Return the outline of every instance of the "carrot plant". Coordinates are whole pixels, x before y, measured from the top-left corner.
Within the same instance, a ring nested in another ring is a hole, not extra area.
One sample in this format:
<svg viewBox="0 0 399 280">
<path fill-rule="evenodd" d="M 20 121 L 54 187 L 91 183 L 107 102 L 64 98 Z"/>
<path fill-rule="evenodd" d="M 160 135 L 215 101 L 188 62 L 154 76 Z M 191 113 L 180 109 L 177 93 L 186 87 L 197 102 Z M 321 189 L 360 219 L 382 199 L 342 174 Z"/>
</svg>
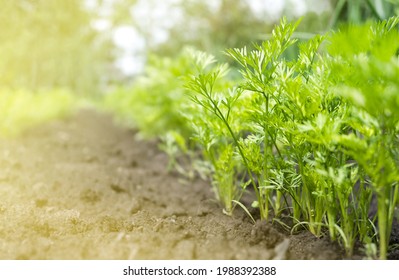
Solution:
<svg viewBox="0 0 399 280">
<path fill-rule="evenodd" d="M 211 68 L 215 58 L 204 53 L 193 51 L 193 55 L 195 62 L 195 67 L 201 74 L 189 76 L 186 87 L 199 95 L 188 95 L 195 105 L 188 108 L 190 113 L 185 114 L 186 118 L 193 124 L 194 132 L 193 140 L 201 146 L 203 151 L 203 158 L 208 164 L 210 168 L 209 172 L 216 196 L 223 206 L 226 214 L 231 215 L 236 204 L 242 205 L 239 201 L 246 185 L 244 184 L 237 186 L 237 176 L 240 166 L 234 154 L 238 141 L 237 135 L 242 129 L 239 112 L 233 110 L 242 94 L 242 90 L 235 88 L 228 89 L 229 84 L 228 79 L 223 79 L 229 70 L 225 63 Z"/>
<path fill-rule="evenodd" d="M 272 206 L 277 214 L 280 210 L 280 202 L 282 198 L 282 189 L 277 184 L 273 184 L 273 171 L 279 166 L 282 155 L 277 141 L 280 133 L 280 128 L 277 124 L 281 121 L 281 116 L 279 108 L 280 97 L 282 93 L 280 85 L 277 81 L 276 76 L 280 70 L 284 71 L 284 64 L 283 53 L 296 41 L 291 36 L 299 22 L 294 24 L 288 23 L 283 19 L 280 25 L 273 30 L 272 39 L 259 45 L 255 43 L 253 51 L 247 51 L 247 48 L 227 50 L 227 54 L 240 64 L 242 68 L 240 72 L 244 80 L 240 87 L 248 92 L 252 95 L 251 102 L 248 106 L 248 121 L 250 124 L 252 137 L 242 138 L 239 142 L 237 148 L 242 151 L 242 158 L 249 174 L 254 174 L 257 179 L 258 185 L 252 180 L 257 198 L 260 214 L 262 219 L 268 219 L 269 209 Z M 257 146 L 262 147 L 261 151 L 257 154 Z M 250 166 L 248 162 L 248 158 L 252 163 Z M 274 200 L 271 196 L 275 195 Z"/>
<path fill-rule="evenodd" d="M 186 86 L 191 90 L 199 95 L 192 95 L 192 99 L 214 115 L 224 125 L 225 136 L 232 144 L 240 157 L 257 197 L 257 206 L 260 210 L 261 219 L 268 219 L 270 201 L 279 212 L 281 196 L 281 190 L 276 190 L 269 176 L 270 171 L 277 163 L 272 156 L 274 147 L 278 152 L 277 138 L 278 130 L 273 126 L 269 125 L 273 120 L 273 108 L 276 99 L 273 76 L 279 66 L 281 56 L 288 47 L 295 42 L 290 37 L 295 28 L 294 24 L 283 23 L 273 31 L 273 39 L 261 45 L 254 45 L 255 49 L 248 52 L 246 48 L 227 50 L 227 54 L 236 60 L 244 69 L 241 73 L 243 77 L 244 83 L 234 89 L 226 90 L 216 95 L 213 91 L 215 82 L 222 66 L 216 66 L 216 70 L 209 73 L 202 73 L 196 76 L 191 76 Z M 232 111 L 242 117 L 240 121 L 241 128 L 233 125 L 236 121 L 231 117 Z M 276 191 L 276 197 L 273 204 L 272 191 Z M 244 136 L 244 127 L 247 131 L 247 137 Z M 201 63 L 207 62 L 196 59 Z M 240 103 L 240 108 L 236 105 Z M 241 114 L 236 112 L 246 112 Z"/>
</svg>

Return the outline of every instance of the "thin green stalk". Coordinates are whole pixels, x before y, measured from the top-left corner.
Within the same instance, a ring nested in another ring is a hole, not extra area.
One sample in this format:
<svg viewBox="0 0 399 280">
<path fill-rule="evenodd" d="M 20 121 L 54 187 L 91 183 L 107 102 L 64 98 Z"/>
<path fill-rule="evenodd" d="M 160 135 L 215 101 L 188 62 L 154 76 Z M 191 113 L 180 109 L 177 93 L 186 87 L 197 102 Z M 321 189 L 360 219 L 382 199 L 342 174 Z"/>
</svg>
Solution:
<svg viewBox="0 0 399 280">
<path fill-rule="evenodd" d="M 387 228 L 388 216 L 387 218 L 388 213 L 386 204 L 386 200 L 387 198 L 385 193 L 383 190 L 383 192 L 379 194 L 377 199 L 378 207 L 377 213 L 378 219 L 379 234 L 380 252 L 380 259 L 384 260 L 387 256 L 388 240 Z"/>
<path fill-rule="evenodd" d="M 264 137 L 264 143 L 263 164 L 263 168 L 262 181 L 265 185 L 269 181 L 269 177 L 268 154 L 269 145 L 268 140 L 268 128 L 267 119 L 269 112 L 269 96 L 265 94 L 263 94 L 266 100 L 265 107 L 265 113 L 263 126 L 264 132 L 263 131 Z M 270 192 L 269 188 L 264 188 L 262 191 L 261 199 L 259 202 L 265 213 L 263 218 L 267 220 L 268 218 L 269 200 Z"/>
<path fill-rule="evenodd" d="M 222 120 L 229 132 L 232 138 L 234 143 L 237 148 L 246 168 L 252 184 L 256 195 L 258 199 L 262 196 L 256 185 L 256 183 L 251 171 L 247 160 L 245 156 L 241 146 L 239 143 L 237 138 L 228 122 L 214 100 L 209 96 L 209 100 L 211 101 L 213 106 L 217 113 L 216 116 L 220 119 Z M 260 206 L 260 211 L 261 217 L 267 217 L 267 210 L 265 214 L 264 211 L 265 212 L 263 208 L 261 207 Z"/>
<path fill-rule="evenodd" d="M 329 207 L 328 206 L 327 212 L 328 226 L 331 240 L 333 240 L 333 242 L 336 238 L 335 230 L 336 224 L 336 214 L 334 210 Z"/>
</svg>

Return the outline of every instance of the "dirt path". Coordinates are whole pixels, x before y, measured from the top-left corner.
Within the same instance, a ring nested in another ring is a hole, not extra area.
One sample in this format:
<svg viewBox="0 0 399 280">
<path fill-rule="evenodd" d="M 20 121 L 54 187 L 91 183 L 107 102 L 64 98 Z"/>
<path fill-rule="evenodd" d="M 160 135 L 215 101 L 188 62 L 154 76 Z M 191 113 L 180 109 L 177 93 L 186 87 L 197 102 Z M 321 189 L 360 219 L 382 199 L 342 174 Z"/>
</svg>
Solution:
<svg viewBox="0 0 399 280">
<path fill-rule="evenodd" d="M 134 132 L 114 125 L 110 116 L 99 114 L 92 111 L 83 111 L 65 120 L 56 121 L 27 132 L 18 139 L 0 140 L 0 259 L 281 259 L 342 259 L 343 253 L 325 239 L 316 239 L 306 232 L 291 237 L 274 226 L 264 223 L 251 224 L 247 216 L 238 209 L 233 217 L 225 216 L 215 201 L 207 183 L 201 181 L 187 182 L 175 175 L 166 173 L 167 157 L 157 150 L 155 143 L 136 141 Z"/>
</svg>

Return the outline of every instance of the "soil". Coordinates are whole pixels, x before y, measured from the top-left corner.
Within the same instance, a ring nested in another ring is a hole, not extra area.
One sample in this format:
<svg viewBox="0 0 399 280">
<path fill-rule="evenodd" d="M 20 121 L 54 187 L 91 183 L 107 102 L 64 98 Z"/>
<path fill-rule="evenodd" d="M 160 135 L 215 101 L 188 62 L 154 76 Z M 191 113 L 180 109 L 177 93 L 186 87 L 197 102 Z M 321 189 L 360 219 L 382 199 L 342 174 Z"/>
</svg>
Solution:
<svg viewBox="0 0 399 280">
<path fill-rule="evenodd" d="M 158 150 L 156 142 L 138 140 L 136 132 L 115 124 L 111 116 L 90 110 L 83 110 L 66 119 L 54 121 L 27 131 L 17 139 L 0 139 L 0 259 L 343 259 L 345 255 L 342 249 L 325 238 L 317 238 L 305 231 L 292 236 L 276 224 L 268 222 L 258 222 L 254 225 L 244 212 L 237 207 L 232 217 L 223 214 L 207 182 L 197 179 L 189 181 L 178 175 L 166 170 L 168 157 Z M 358 255 L 352 258 L 362 258 Z"/>
</svg>

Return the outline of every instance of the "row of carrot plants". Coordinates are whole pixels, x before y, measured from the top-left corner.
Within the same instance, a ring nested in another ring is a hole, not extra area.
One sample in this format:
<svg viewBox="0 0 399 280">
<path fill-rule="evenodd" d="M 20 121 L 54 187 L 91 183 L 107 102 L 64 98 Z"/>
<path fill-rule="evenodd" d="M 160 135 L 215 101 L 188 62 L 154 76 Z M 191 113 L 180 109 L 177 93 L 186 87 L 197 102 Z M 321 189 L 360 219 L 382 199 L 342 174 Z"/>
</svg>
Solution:
<svg viewBox="0 0 399 280">
<path fill-rule="evenodd" d="M 157 132 L 163 135 L 162 147 L 171 157 L 171 165 L 183 172 L 192 174 L 187 166 L 176 160 L 176 154 L 183 152 L 191 159 L 190 164 L 202 176 L 210 180 L 225 214 L 232 215 L 235 207 L 242 207 L 253 220 L 253 208 L 257 209 L 260 219 L 283 222 L 290 218 L 288 225 L 293 233 L 304 227 L 316 236 L 328 234 L 331 239 L 342 244 L 349 257 L 358 243 L 362 243 L 369 256 L 385 259 L 389 251 L 390 237 L 398 203 L 399 159 L 399 45 L 398 16 L 385 21 L 343 27 L 338 31 L 316 36 L 308 41 L 297 42 L 293 35 L 299 22 L 289 23 L 284 19 L 275 27 L 269 40 L 240 49 L 226 49 L 225 54 L 233 62 L 229 65 L 217 62 L 212 55 L 193 50 L 186 50 L 175 61 L 163 60 L 147 72 L 147 83 L 139 80 L 129 97 L 138 109 L 131 113 L 139 125 L 141 116 L 146 118 L 143 126 L 144 133 L 151 131 L 154 114 L 159 119 Z M 242 196 L 251 189 L 256 196 L 252 205 L 243 205 Z M 295 59 L 287 59 L 285 54 L 289 48 L 297 48 L 298 54 Z M 140 96 L 151 102 L 140 102 Z"/>
<path fill-rule="evenodd" d="M 260 44 L 255 44 L 253 49 L 230 49 L 225 52 L 239 64 L 242 81 L 235 86 L 226 89 L 217 84 L 227 73 L 227 65 L 215 65 L 211 56 L 200 53 L 194 54 L 198 73 L 187 77 L 186 86 L 197 113 L 189 116 L 190 122 L 194 124 L 195 138 L 203 148 L 204 158 L 208 160 L 212 168 L 212 179 L 218 197 L 226 213 L 231 214 L 236 204 L 245 207 L 238 201 L 249 184 L 254 189 L 257 201 L 252 205 L 259 209 L 260 219 L 277 219 L 284 213 L 289 213 L 294 224 L 293 229 L 303 225 L 318 237 L 328 230 L 330 238 L 342 242 L 348 254 L 352 254 L 356 241 L 363 242 L 370 250 L 374 241 L 378 240 L 380 258 L 386 258 L 391 230 L 398 198 L 399 65 L 398 51 L 399 47 L 398 17 L 383 22 L 361 26 L 350 26 L 337 33 L 326 36 L 316 36 L 310 40 L 299 44 L 299 54 L 296 60 L 288 61 L 284 60 L 284 52 L 297 41 L 291 38 L 298 23 L 288 23 L 284 20 L 274 29 L 272 38 Z M 372 215 L 370 207 L 375 198 L 377 202 L 377 215 Z"/>
</svg>

